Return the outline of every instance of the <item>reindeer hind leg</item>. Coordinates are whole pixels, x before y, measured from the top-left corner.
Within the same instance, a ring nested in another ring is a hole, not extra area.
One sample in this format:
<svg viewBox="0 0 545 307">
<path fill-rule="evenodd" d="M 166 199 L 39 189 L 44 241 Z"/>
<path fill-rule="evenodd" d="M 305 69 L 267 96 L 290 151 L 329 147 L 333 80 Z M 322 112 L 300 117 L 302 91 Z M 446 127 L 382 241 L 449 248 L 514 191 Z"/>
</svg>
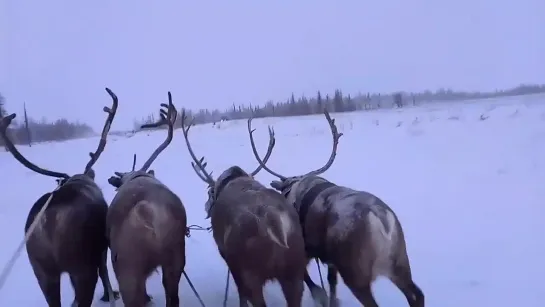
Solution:
<svg viewBox="0 0 545 307">
<path fill-rule="evenodd" d="M 328 271 L 327 278 L 329 286 L 330 292 L 329 303 L 329 307 L 338 307 L 339 303 L 337 297 L 338 272 L 338 271 L 334 266 L 330 265 L 328 267 Z"/>
<path fill-rule="evenodd" d="M 45 275 L 37 277 L 39 285 L 42 291 L 47 303 L 49 307 L 61 307 L 60 283 L 60 274 L 56 275 Z"/>
<path fill-rule="evenodd" d="M 98 274 L 96 269 L 92 268 L 91 269 L 83 271 L 70 274 L 70 279 L 75 293 L 75 297 L 74 302 L 77 303 L 75 306 L 82 307 L 91 307 L 95 290 L 98 279 Z"/>
<path fill-rule="evenodd" d="M 372 278 L 369 274 L 365 274 L 361 271 L 353 269 L 349 267 L 339 268 L 340 274 L 344 281 L 346 285 L 351 291 L 356 298 L 363 306 L 368 307 L 378 307 L 377 303 L 373 296 L 371 288 Z"/>
<path fill-rule="evenodd" d="M 180 305 L 179 292 L 179 285 L 182 274 L 185 266 L 185 261 L 183 253 L 182 255 L 172 255 L 167 263 L 162 266 L 163 283 L 164 291 L 165 289 L 166 305 L 168 307 L 177 307 Z"/>
<path fill-rule="evenodd" d="M 107 250 L 104 250 L 101 256 L 101 262 L 98 269 L 100 279 L 103 285 L 103 295 L 100 300 L 104 302 L 108 302 L 111 300 L 115 300 L 119 299 L 120 295 L 119 291 L 112 290 L 112 287 L 107 266 Z M 110 288 L 114 297 L 110 297 Z"/>
<path fill-rule="evenodd" d="M 283 279 L 279 280 L 281 287 L 287 303 L 287 307 L 301 307 L 303 294 L 304 290 L 304 285 L 303 276 L 297 276 L 298 278 Z"/>
<path fill-rule="evenodd" d="M 33 270 L 36 277 L 41 290 L 49 307 L 61 307 L 61 300 L 60 285 L 61 273 L 57 269 L 44 266 L 33 259 L 34 258 L 29 257 L 30 262 Z"/>
<path fill-rule="evenodd" d="M 249 305 L 248 305 L 251 300 L 252 296 L 252 289 L 248 287 L 247 286 L 245 282 L 239 269 L 231 266 L 229 266 L 230 271 L 234 281 L 237 287 L 239 298 L 239 307 L 249 307 Z M 253 305 L 253 300 L 252 303 Z"/>
<path fill-rule="evenodd" d="M 420 288 L 416 285 L 412 279 L 412 275 L 410 267 L 408 263 L 408 257 L 405 256 L 406 261 L 401 261 L 401 263 L 394 265 L 393 270 L 393 275 L 389 278 L 404 295 L 408 302 L 410 307 L 424 307 L 424 295 Z"/>
</svg>

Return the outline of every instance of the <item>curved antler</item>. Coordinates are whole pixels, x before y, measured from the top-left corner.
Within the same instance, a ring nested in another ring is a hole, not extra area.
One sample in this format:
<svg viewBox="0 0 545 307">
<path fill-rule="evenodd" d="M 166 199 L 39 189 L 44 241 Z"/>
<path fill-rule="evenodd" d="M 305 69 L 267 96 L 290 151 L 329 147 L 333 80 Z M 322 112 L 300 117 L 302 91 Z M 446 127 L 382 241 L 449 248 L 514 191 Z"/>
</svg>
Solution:
<svg viewBox="0 0 545 307">
<path fill-rule="evenodd" d="M 177 115 L 177 111 L 175 107 L 172 102 L 172 96 L 170 90 L 168 93 L 168 104 L 161 104 L 161 107 L 165 108 L 168 110 L 160 109 L 160 119 L 157 123 L 145 125 L 141 126 L 141 129 L 145 128 L 156 127 L 166 124 L 168 125 L 168 132 L 166 140 L 153 152 L 149 159 L 145 162 L 140 171 L 147 171 L 151 165 L 161 152 L 169 145 L 172 140 L 173 136 L 174 125 L 176 121 Z"/>
<path fill-rule="evenodd" d="M 248 132 L 250 135 L 250 143 L 252 146 L 252 150 L 256 159 L 259 164 L 259 166 L 251 173 L 252 177 L 253 177 L 263 169 L 275 176 L 279 178 L 285 178 L 285 177 L 272 171 L 266 166 L 267 162 L 271 156 L 272 151 L 276 142 L 274 135 L 274 131 L 269 125 L 269 146 L 267 149 L 267 154 L 265 154 L 265 159 L 261 160 L 258 153 L 256 147 L 255 149 L 255 144 L 253 134 L 255 129 L 252 130 L 252 123 L 253 117 L 248 120 Z"/>
<path fill-rule="evenodd" d="M 322 167 L 314 171 L 309 172 L 304 176 L 313 175 L 318 175 L 326 171 L 330 168 L 334 161 L 336 157 L 336 153 L 338 145 L 338 140 L 343 134 L 338 132 L 337 128 L 335 124 L 335 120 L 330 117 L 329 112 L 325 108 L 324 113 L 329 125 L 332 133 L 333 139 L 333 147 L 331 155 L 327 163 Z M 252 117 L 248 121 L 248 130 L 250 138 L 252 149 L 254 156 L 262 168 L 266 170 L 266 171 L 282 180 L 286 180 L 286 177 L 277 173 L 273 171 L 265 165 L 265 161 L 261 160 L 255 146 L 255 143 L 253 137 L 253 133 L 256 129 L 252 130 L 251 125 Z M 274 133 L 273 129 L 269 126 L 269 133 L 270 137 L 274 138 Z"/>
<path fill-rule="evenodd" d="M 113 101 L 111 109 L 105 106 L 103 109 L 104 112 L 109 113 L 102 131 L 101 138 L 98 145 L 97 150 L 93 153 L 89 153 L 90 159 L 85 168 L 84 173 L 88 173 L 96 162 L 104 150 L 106 145 L 107 137 L 111 127 L 111 125 L 116 114 L 117 109 L 118 105 L 118 98 L 109 88 L 105 88 L 105 89 L 112 99 Z"/>
<path fill-rule="evenodd" d="M 315 176 L 323 173 L 329 169 L 332 165 L 336 157 L 336 153 L 338 145 L 339 138 L 343 135 L 343 133 L 339 133 L 337 128 L 335 124 L 335 119 L 330 118 L 329 112 L 325 108 L 324 113 L 324 114 L 328 123 L 329 124 L 332 135 L 333 141 L 333 145 L 331 154 L 329 159 L 326 164 L 322 167 L 314 171 L 308 172 L 305 176 L 313 175 Z"/>
<path fill-rule="evenodd" d="M 5 145 L 9 151 L 14 157 L 15 159 L 29 169 L 37 173 L 47 176 L 66 179 L 71 178 L 68 174 L 51 171 L 41 168 L 32 163 L 25 158 L 17 149 L 11 140 L 7 135 L 7 129 L 17 114 L 14 113 L 1 119 L 0 124 L 0 134 L 4 141 Z"/>
<path fill-rule="evenodd" d="M 185 113 L 185 108 L 182 112 L 182 116 L 181 123 L 184 136 L 189 153 L 193 160 L 191 163 L 193 169 L 199 178 L 210 186 L 212 186 L 216 183 L 212 176 L 212 172 L 208 173 L 206 170 L 207 163 L 204 160 L 204 156 L 200 159 L 198 159 L 193 151 L 190 143 L 188 137 L 188 133 L 193 124 L 193 120 L 188 124 L 186 129 L 186 123 L 187 117 Z"/>
<path fill-rule="evenodd" d="M 272 175 L 277 177 L 281 180 L 284 180 L 288 178 L 275 172 L 265 165 L 265 161 L 264 161 L 260 158 L 256 148 L 255 147 L 254 135 L 253 134 L 255 130 L 256 129 L 252 129 L 252 122 L 253 118 L 249 118 L 248 121 L 248 133 L 250 136 L 250 143 L 252 146 L 252 151 L 254 154 L 255 159 L 256 159 L 259 164 L 259 166 Z M 274 141 L 274 132 L 273 128 L 269 125 L 269 139 L 273 139 Z"/>
</svg>

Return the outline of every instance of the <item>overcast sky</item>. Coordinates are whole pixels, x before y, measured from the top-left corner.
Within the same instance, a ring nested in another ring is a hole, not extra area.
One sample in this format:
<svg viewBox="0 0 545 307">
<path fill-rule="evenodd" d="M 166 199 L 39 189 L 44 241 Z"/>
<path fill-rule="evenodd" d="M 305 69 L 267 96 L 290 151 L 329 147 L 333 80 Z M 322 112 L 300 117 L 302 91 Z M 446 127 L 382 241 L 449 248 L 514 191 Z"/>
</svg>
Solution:
<svg viewBox="0 0 545 307">
<path fill-rule="evenodd" d="M 113 129 L 131 128 L 134 119 L 156 111 L 159 103 L 166 101 L 167 91 L 171 89 L 177 108 L 225 108 L 234 103 L 263 103 L 269 99 L 286 99 L 291 93 L 313 95 L 318 89 L 328 93 L 339 87 L 346 93 L 373 91 L 416 90 L 450 87 L 469 90 L 503 88 L 526 82 L 545 83 L 545 0 L 400 0 L 380 1 L 346 0 L 190 1 L 174 0 L 146 1 L 0 0 L 0 92 L 7 98 L 8 111 L 21 112 L 23 102 L 27 103 L 29 115 L 36 118 L 44 116 L 49 119 L 68 117 L 84 121 L 99 129 L 104 119 L 101 107 L 111 103 L 103 87 L 110 87 L 119 96 L 120 105 Z"/>
</svg>

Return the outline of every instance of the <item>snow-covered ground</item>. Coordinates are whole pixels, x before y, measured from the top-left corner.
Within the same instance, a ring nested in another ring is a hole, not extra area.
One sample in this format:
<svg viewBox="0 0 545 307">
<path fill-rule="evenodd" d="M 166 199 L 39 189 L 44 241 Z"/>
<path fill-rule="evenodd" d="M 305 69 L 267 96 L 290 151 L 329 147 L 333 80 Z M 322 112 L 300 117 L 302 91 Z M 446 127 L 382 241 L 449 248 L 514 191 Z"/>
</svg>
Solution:
<svg viewBox="0 0 545 307">
<path fill-rule="evenodd" d="M 387 202 L 397 213 L 404 228 L 415 281 L 424 291 L 428 306 L 446 307 L 473 306 L 542 306 L 542 296 L 545 292 L 545 265 L 543 261 L 545 249 L 545 96 L 538 95 L 464 103 L 449 103 L 394 110 L 385 110 L 362 113 L 332 114 L 343 136 L 340 140 L 337 159 L 325 176 L 336 183 L 372 192 Z M 277 144 L 269 165 L 284 175 L 300 174 L 323 165 L 330 154 L 331 136 L 323 115 L 297 118 L 272 118 L 255 120 L 256 136 L 261 151 L 265 151 L 268 140 L 266 125 L 274 125 Z M 3 245 L 0 251 L 0 266 L 7 261 L 23 237 L 23 224 L 30 206 L 41 194 L 54 188 L 55 180 L 34 173 L 16 162 L 9 153 L 0 152 L 1 188 L 0 222 Z M 245 120 L 193 127 L 191 137 L 196 154 L 205 156 L 215 175 L 235 163 L 251 171 L 257 165 L 251 153 Z M 204 218 L 205 186 L 193 173 L 181 130 L 177 130 L 171 145 L 159 157 L 152 167 L 159 178 L 181 197 L 187 209 L 189 224 L 210 225 Z M 194 231 L 187 241 L 187 271 L 207 306 L 222 306 L 226 269 L 210 234 L 204 231 Z M 144 162 L 165 136 L 165 131 L 138 134 L 130 138 L 112 136 L 95 168 L 98 182 L 109 201 L 114 195 L 114 190 L 106 181 L 113 171 L 128 171 L 132 165 L 132 153 L 138 153 L 137 166 Z M 88 152 L 95 150 L 97 138 L 19 148 L 23 154 L 40 166 L 69 173 L 81 172 L 88 159 Z M 0 293 L 0 306 L 44 306 L 45 302 L 24 253 Z M 374 284 L 374 292 L 380 306 L 407 306 L 403 295 L 385 279 Z M 148 290 L 158 306 L 164 306 L 164 296 L 160 276 L 154 275 L 148 281 Z M 285 306 L 279 286 L 270 283 L 264 290 L 269 306 Z M 182 305 L 199 306 L 185 279 L 180 285 Z M 359 306 L 347 288 L 341 285 L 339 291 L 342 306 Z M 67 277 L 63 277 L 63 305 L 72 302 L 73 293 Z M 229 306 L 238 306 L 236 290 L 231 282 Z M 256 178 L 267 185 L 274 177 L 263 171 Z M 312 306 L 309 294 L 305 289 L 304 306 Z M 317 282 L 317 268 L 312 264 L 311 271 Z M 98 300 L 94 306 L 108 306 Z M 97 299 L 102 287 L 97 285 Z M 117 287 L 112 269 L 111 278 Z"/>
</svg>

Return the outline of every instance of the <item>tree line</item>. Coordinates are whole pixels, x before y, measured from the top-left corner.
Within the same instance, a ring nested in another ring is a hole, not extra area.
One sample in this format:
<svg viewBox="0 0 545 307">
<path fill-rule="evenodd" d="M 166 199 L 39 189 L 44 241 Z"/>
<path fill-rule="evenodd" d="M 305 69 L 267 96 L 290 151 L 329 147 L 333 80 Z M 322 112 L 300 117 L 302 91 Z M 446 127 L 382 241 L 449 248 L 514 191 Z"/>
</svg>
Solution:
<svg viewBox="0 0 545 307">
<path fill-rule="evenodd" d="M 185 110 L 187 116 L 196 124 L 214 123 L 219 121 L 266 117 L 275 117 L 298 116 L 316 114 L 321 114 L 325 108 L 331 113 L 348 112 L 386 108 L 398 108 L 425 103 L 460 100 L 492 98 L 496 97 L 543 93 L 545 92 L 545 85 L 520 85 L 514 88 L 489 92 L 470 92 L 456 91 L 449 89 L 440 89 L 436 91 L 411 92 L 396 92 L 387 94 L 373 93 L 360 94 L 353 96 L 343 94 L 341 90 L 335 90 L 332 96 L 318 92 L 311 97 L 305 95 L 297 97 L 292 93 L 290 97 L 283 101 L 267 101 L 264 105 L 238 104 L 233 103 L 231 107 L 225 110 L 214 109 Z M 138 130 L 141 125 L 156 122 L 159 118 L 158 114 L 151 114 L 134 122 L 134 130 Z M 181 116 L 177 117 L 177 126 L 181 126 Z"/>
<path fill-rule="evenodd" d="M 296 97 L 293 93 L 285 101 L 268 101 L 261 105 L 257 104 L 235 104 L 224 110 L 215 109 L 185 110 L 187 116 L 192 119 L 195 124 L 213 123 L 226 120 L 248 119 L 247 118 L 299 116 L 315 114 L 321 114 L 325 108 L 331 113 L 347 112 L 378 109 L 383 108 L 401 108 L 406 106 L 445 101 L 489 98 L 540 93 L 545 93 L 545 85 L 522 84 L 514 88 L 489 92 L 470 92 L 456 91 L 449 89 L 441 89 L 434 91 L 412 92 L 396 92 L 387 94 L 375 93 L 360 93 L 354 96 L 346 95 L 339 89 L 334 91 L 332 95 L 318 91 L 313 96 L 303 96 Z M 27 116 L 25 107 L 23 118 L 17 117 L 8 129 L 8 134 L 16 144 L 29 144 L 37 142 L 60 141 L 94 135 L 95 133 L 91 127 L 84 123 L 73 122 L 63 118 L 54 121 L 36 120 Z M 160 118 L 155 114 L 150 114 L 134 122 L 134 131 L 138 130 L 141 125 L 155 122 Z M 5 99 L 0 92 L 0 118 L 8 115 Z M 181 126 L 181 116 L 177 116 L 177 127 Z M 0 137 L 0 147 L 4 140 Z"/>
<path fill-rule="evenodd" d="M 39 121 L 28 117 L 25 105 L 23 117 L 17 117 L 8 128 L 7 134 L 15 144 L 26 144 L 30 145 L 34 143 L 52 141 L 60 141 L 84 137 L 96 134 L 89 125 L 83 123 L 73 122 L 63 118 L 53 121 L 47 121 L 43 119 Z M 6 101 L 0 92 L 0 118 L 9 115 L 6 106 Z M 0 146 L 4 146 L 4 140 L 0 136 Z"/>
</svg>

